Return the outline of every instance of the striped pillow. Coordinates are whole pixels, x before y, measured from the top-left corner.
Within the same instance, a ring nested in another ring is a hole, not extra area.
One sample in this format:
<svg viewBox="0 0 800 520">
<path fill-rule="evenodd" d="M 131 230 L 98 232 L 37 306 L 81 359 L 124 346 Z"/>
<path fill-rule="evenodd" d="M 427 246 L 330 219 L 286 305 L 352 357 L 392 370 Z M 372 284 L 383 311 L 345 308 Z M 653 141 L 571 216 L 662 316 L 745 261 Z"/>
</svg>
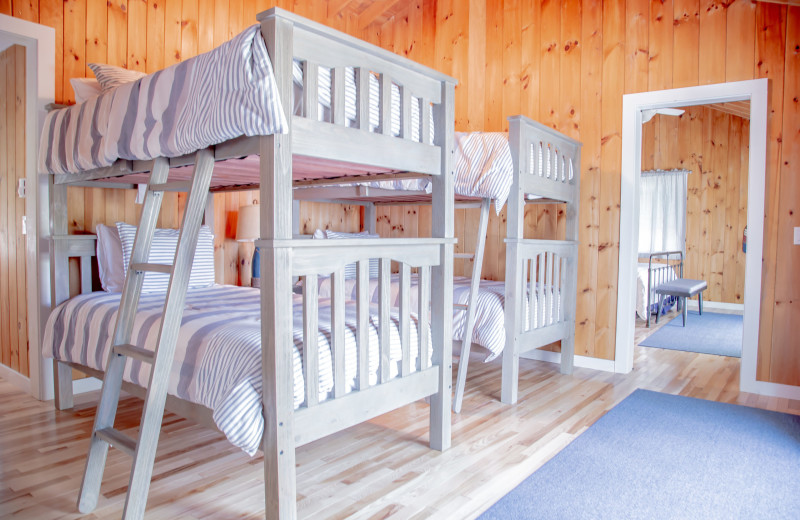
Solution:
<svg viewBox="0 0 800 520">
<path fill-rule="evenodd" d="M 340 239 L 359 238 L 380 238 L 379 234 L 372 234 L 366 231 L 355 233 L 337 232 L 329 230 L 322 231 L 317 229 L 314 234 L 314 238 Z M 379 263 L 378 259 L 370 259 L 369 264 L 369 278 L 378 278 L 379 274 Z M 355 279 L 357 276 L 357 268 L 356 263 L 352 263 L 345 266 L 345 279 Z"/>
<path fill-rule="evenodd" d="M 207 226 L 201 226 L 189 282 L 189 288 L 195 288 L 208 287 L 214 285 L 214 252 L 213 235 Z M 147 263 L 172 264 L 180 231 L 176 229 L 156 229 L 151 246 Z M 130 260 L 137 227 L 121 222 L 116 223 L 122 245 L 124 265 L 126 276 Z M 169 274 L 147 272 L 145 276 L 141 292 L 166 292 L 169 282 Z"/>
<path fill-rule="evenodd" d="M 130 70 L 110 65 L 105 64 L 89 63 L 88 66 L 94 73 L 97 80 L 100 84 L 103 92 L 110 90 L 122 84 L 132 82 L 147 75 L 141 71 Z"/>
</svg>

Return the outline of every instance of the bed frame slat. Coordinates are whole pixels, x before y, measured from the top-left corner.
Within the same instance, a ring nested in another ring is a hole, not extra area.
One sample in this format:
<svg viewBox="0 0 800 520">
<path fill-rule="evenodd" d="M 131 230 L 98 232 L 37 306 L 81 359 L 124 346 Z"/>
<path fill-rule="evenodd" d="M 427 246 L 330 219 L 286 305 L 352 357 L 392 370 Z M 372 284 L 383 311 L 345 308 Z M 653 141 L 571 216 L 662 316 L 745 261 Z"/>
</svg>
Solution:
<svg viewBox="0 0 800 520">
<path fill-rule="evenodd" d="M 317 275 L 306 275 L 303 287 L 303 322 L 304 326 L 303 337 L 303 359 L 306 394 L 306 407 L 316 406 L 319 402 L 319 370 L 318 319 L 318 294 L 319 288 Z"/>
<path fill-rule="evenodd" d="M 390 333 L 391 327 L 390 318 L 391 300 L 390 302 L 391 290 L 391 261 L 387 258 L 381 258 L 379 262 L 379 324 L 378 328 L 379 332 L 379 383 L 384 383 L 390 379 Z"/>
<path fill-rule="evenodd" d="M 319 102 L 318 93 L 319 65 L 311 61 L 305 61 L 303 64 L 303 78 L 304 82 L 303 89 L 303 112 L 306 117 L 315 121 L 319 120 Z"/>
<path fill-rule="evenodd" d="M 345 368 L 346 364 L 345 355 L 345 278 L 343 269 L 339 269 L 333 273 L 331 281 L 332 285 L 332 294 L 331 337 L 334 373 L 334 389 L 333 387 L 334 398 L 339 398 L 345 394 L 346 384 Z"/>
<path fill-rule="evenodd" d="M 430 310 L 429 303 L 431 299 L 431 268 L 428 266 L 419 267 L 418 282 L 418 307 L 417 311 L 418 319 L 419 350 L 417 363 L 419 371 L 428 368 L 430 365 L 429 337 L 430 333 Z"/>
<path fill-rule="evenodd" d="M 342 126 L 346 125 L 345 78 L 345 67 L 338 66 L 331 70 L 331 80 L 332 90 L 331 95 L 332 123 Z"/>
<path fill-rule="evenodd" d="M 410 283 L 410 266 L 406 263 L 400 263 L 399 309 L 400 327 L 400 335 L 402 356 L 400 376 L 405 377 L 409 375 L 411 371 L 410 358 L 410 298 L 411 294 Z"/>
<path fill-rule="evenodd" d="M 368 388 L 370 383 L 369 375 L 369 317 L 370 299 L 369 260 L 362 260 L 357 263 L 357 295 L 356 302 L 357 324 L 357 347 L 358 357 L 357 361 L 358 367 L 356 387 L 359 391 Z"/>
</svg>

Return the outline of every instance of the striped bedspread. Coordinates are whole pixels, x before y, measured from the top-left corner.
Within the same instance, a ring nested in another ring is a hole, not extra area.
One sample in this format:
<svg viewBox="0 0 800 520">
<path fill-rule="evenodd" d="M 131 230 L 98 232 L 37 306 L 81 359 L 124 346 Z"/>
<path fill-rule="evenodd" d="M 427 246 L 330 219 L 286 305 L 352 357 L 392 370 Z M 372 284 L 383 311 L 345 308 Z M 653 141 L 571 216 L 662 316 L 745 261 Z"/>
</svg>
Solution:
<svg viewBox="0 0 800 520">
<path fill-rule="evenodd" d="M 220 47 L 106 92 L 83 103 L 48 113 L 43 126 L 38 166 L 40 171 L 60 174 L 91 170 L 112 165 L 118 159 L 141 160 L 184 155 L 244 135 L 264 135 L 287 132 L 287 125 L 277 92 L 272 68 L 259 25 L 254 25 Z"/>
<path fill-rule="evenodd" d="M 262 403 L 260 294 L 258 289 L 229 286 L 189 289 L 168 390 L 169 394 L 212 409 L 215 423 L 232 443 L 252 455 L 258 450 L 263 429 Z M 43 345 L 43 355 L 104 371 L 115 324 L 121 294 L 98 292 L 75 297 L 57 307 L 48 318 Z M 157 338 L 164 293 L 150 293 L 142 296 L 133 334 L 135 344 L 153 350 Z M 331 311 L 329 300 L 319 300 L 319 400 L 325 399 L 333 387 L 333 373 L 329 340 Z M 302 338 L 303 322 L 300 296 L 296 296 L 294 306 L 294 407 L 300 406 L 305 398 L 302 358 Z M 346 388 L 352 391 L 357 371 L 355 305 L 347 305 L 345 340 Z M 374 311 L 370 321 L 370 384 L 377 383 L 378 363 L 378 319 Z M 401 354 L 398 316 L 391 315 L 391 376 L 396 377 Z M 146 387 L 150 366 L 131 359 L 127 364 L 124 375 L 125 380 Z M 412 316 L 410 345 L 412 353 L 417 352 L 416 314 Z M 416 366 L 414 354 L 410 366 Z"/>
<path fill-rule="evenodd" d="M 480 345 L 489 351 L 485 359 L 488 362 L 498 357 L 504 349 L 506 340 L 505 321 L 505 284 L 501 281 L 480 280 L 475 315 L 475 321 L 471 343 Z M 471 278 L 456 276 L 454 280 L 454 304 L 468 304 Z M 453 321 L 453 340 L 462 341 L 464 336 L 466 323 L 466 310 L 454 308 Z M 560 293 L 549 309 L 542 310 L 540 304 L 534 308 L 534 320 L 539 320 L 539 313 L 544 311 L 547 320 L 554 320 L 560 311 Z M 320 298 L 329 298 L 331 293 L 331 278 L 320 278 Z M 418 276 L 412 274 L 410 306 L 413 310 L 417 305 Z M 392 285 L 391 301 L 396 306 L 399 300 L 399 274 L 391 277 Z M 356 280 L 346 280 L 345 293 L 348 298 L 355 298 L 356 288 Z M 378 280 L 373 278 L 370 282 L 371 301 L 379 302 Z M 526 301 L 524 313 L 526 324 L 530 324 L 530 316 L 528 312 L 528 302 Z M 538 299 L 538 293 L 533 296 Z"/>
<path fill-rule="evenodd" d="M 509 195 L 513 178 L 513 163 L 508 140 L 508 134 L 501 132 L 456 132 L 454 190 L 455 194 L 469 197 L 488 198 L 494 200 L 496 213 L 499 215 Z M 430 178 L 420 179 L 403 179 L 395 181 L 381 181 L 368 184 L 377 188 L 431 192 Z"/>
</svg>

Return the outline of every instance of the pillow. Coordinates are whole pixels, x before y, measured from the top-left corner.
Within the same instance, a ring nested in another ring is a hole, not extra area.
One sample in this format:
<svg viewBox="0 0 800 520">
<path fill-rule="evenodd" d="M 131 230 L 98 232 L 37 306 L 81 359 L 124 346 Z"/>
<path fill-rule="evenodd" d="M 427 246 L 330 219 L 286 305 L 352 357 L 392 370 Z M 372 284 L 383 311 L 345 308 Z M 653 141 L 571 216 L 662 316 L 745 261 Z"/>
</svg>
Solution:
<svg viewBox="0 0 800 520">
<path fill-rule="evenodd" d="M 214 252 L 213 235 L 207 226 L 201 226 L 188 287 L 193 288 L 208 287 L 214 285 Z M 176 229 L 156 229 L 148 258 L 147 263 L 172 264 L 180 230 Z M 130 259 L 137 227 L 119 221 L 116 225 L 118 230 L 122 246 L 124 267 L 126 274 Z M 169 274 L 147 272 L 142 287 L 142 292 L 166 292 L 169 282 Z"/>
<path fill-rule="evenodd" d="M 90 63 L 88 66 L 94 73 L 97 80 L 101 86 L 103 93 L 122 84 L 132 82 L 146 76 L 145 73 L 105 64 Z"/>
<path fill-rule="evenodd" d="M 73 89 L 75 96 L 75 101 L 79 104 L 85 102 L 85 101 L 102 93 L 102 89 L 100 83 L 95 78 L 71 78 L 70 83 Z"/>
<path fill-rule="evenodd" d="M 123 259 L 123 252 L 118 229 L 114 227 L 98 224 L 96 228 L 97 242 L 97 257 L 100 279 L 103 290 L 109 292 L 122 292 L 125 278 L 125 265 Z"/>
<path fill-rule="evenodd" d="M 379 234 L 372 234 L 366 231 L 355 233 L 337 232 L 329 230 L 321 230 L 317 229 L 312 237 L 316 239 L 322 238 L 333 239 L 364 238 L 380 238 Z M 369 278 L 378 278 L 379 274 L 379 259 L 370 259 L 369 264 Z M 357 268 L 356 263 L 352 263 L 345 266 L 345 279 L 355 279 L 357 276 Z"/>
</svg>

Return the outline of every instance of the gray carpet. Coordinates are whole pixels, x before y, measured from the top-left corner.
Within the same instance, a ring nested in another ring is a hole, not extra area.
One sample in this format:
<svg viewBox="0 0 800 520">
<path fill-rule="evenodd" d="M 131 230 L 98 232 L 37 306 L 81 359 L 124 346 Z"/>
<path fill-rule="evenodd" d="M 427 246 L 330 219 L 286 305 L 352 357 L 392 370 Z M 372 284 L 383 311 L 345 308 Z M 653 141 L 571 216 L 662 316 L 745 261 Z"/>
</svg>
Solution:
<svg viewBox="0 0 800 520">
<path fill-rule="evenodd" d="M 652 347 L 734 357 L 741 357 L 742 337 L 742 316 L 733 314 L 721 314 L 705 312 L 700 316 L 697 311 L 689 311 L 686 322 L 686 327 L 682 327 L 682 319 L 679 315 L 641 342 L 640 346 Z"/>
<path fill-rule="evenodd" d="M 499 519 L 788 519 L 800 519 L 800 416 L 641 390 L 637 390 L 594 424 L 552 459 L 479 517 L 484 520 Z"/>
</svg>

